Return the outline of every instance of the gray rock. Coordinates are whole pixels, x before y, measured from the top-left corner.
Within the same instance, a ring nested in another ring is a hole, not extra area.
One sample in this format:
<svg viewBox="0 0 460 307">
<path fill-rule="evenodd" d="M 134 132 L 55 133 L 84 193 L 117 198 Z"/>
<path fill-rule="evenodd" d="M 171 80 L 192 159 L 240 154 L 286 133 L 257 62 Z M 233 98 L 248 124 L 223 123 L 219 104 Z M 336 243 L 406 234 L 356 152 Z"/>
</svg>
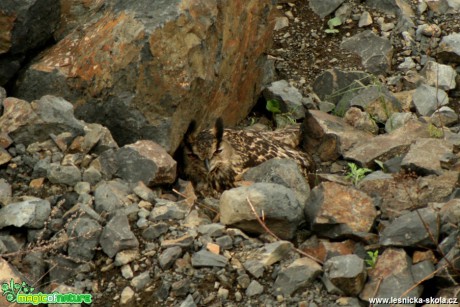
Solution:
<svg viewBox="0 0 460 307">
<path fill-rule="evenodd" d="M 200 250 L 200 251 L 193 254 L 191 259 L 191 263 L 193 267 L 224 267 L 228 264 L 228 260 L 225 256 L 217 255 L 206 250 Z"/>
<path fill-rule="evenodd" d="M 458 115 L 454 110 L 447 106 L 443 106 L 437 110 L 430 117 L 432 124 L 438 127 L 448 127 L 458 123 L 459 119 Z"/>
<path fill-rule="evenodd" d="M 264 292 L 264 288 L 260 283 L 255 280 L 252 280 L 246 290 L 246 294 L 249 298 L 250 297 L 262 294 Z"/>
<path fill-rule="evenodd" d="M 404 72 L 412 69 L 416 68 L 416 64 L 411 57 L 405 57 L 403 62 L 402 63 L 398 65 L 398 69 L 404 71 Z"/>
<path fill-rule="evenodd" d="M 107 224 L 104 228 L 100 237 L 100 244 L 104 252 L 110 257 L 114 257 L 118 252 L 123 250 L 137 248 L 139 245 L 139 243 L 133 232 L 131 231 L 128 219 L 125 215 L 115 215 Z"/>
<path fill-rule="evenodd" d="M 437 218 L 437 212 L 430 208 L 422 208 L 412 212 L 410 212 L 394 219 L 383 231 L 380 235 L 380 244 L 387 246 L 406 246 L 431 247 L 436 243 L 432 241 L 432 237 L 437 240 L 439 233 Z M 425 226 L 427 226 L 430 232 L 429 234 Z"/>
<path fill-rule="evenodd" d="M 151 279 L 149 271 L 145 271 L 140 274 L 132 279 L 130 285 L 138 291 L 143 289 L 153 280 Z"/>
<path fill-rule="evenodd" d="M 439 45 L 437 55 L 441 60 L 449 62 L 460 63 L 460 33 L 453 33 L 443 37 Z"/>
<path fill-rule="evenodd" d="M 220 198 L 220 221 L 225 225 L 232 225 L 246 231 L 260 233 L 265 233 L 265 230 L 261 227 L 249 206 L 247 199 L 250 199 L 257 213 L 263 211 L 266 225 L 277 235 L 283 239 L 288 239 L 292 238 L 297 227 L 304 221 L 303 214 L 303 210 L 304 206 L 300 204 L 293 191 L 281 185 L 269 183 L 256 183 L 248 187 L 240 187 L 225 191 Z"/>
<path fill-rule="evenodd" d="M 317 15 L 319 15 L 321 19 L 335 11 L 344 1 L 345 0 L 332 0 L 328 1 L 316 0 L 312 0 L 308 2 L 310 7 Z"/>
<path fill-rule="evenodd" d="M 418 87 L 414 93 L 413 97 L 413 101 L 418 113 L 424 116 L 429 116 L 433 114 L 436 110 L 445 105 L 449 104 L 449 99 L 447 93 L 441 89 L 433 87 L 428 85 L 423 84 Z"/>
<path fill-rule="evenodd" d="M 346 112 L 344 116 L 344 121 L 355 128 L 364 131 L 369 132 L 373 134 L 377 134 L 379 129 L 375 120 L 366 112 L 356 107 L 350 107 Z"/>
<path fill-rule="evenodd" d="M 176 297 L 181 297 L 186 295 L 190 292 L 191 282 L 188 278 L 184 278 L 175 282 L 171 285 L 171 296 Z"/>
<path fill-rule="evenodd" d="M 434 61 L 428 61 L 425 65 L 421 72 L 422 76 L 424 76 L 428 84 L 436 88 L 436 87 L 446 91 L 456 88 L 456 78 L 457 74 L 455 70 L 452 66 L 448 65 L 439 64 Z"/>
<path fill-rule="evenodd" d="M 176 239 L 172 239 L 166 240 L 161 241 L 161 246 L 165 248 L 176 246 L 182 247 L 185 248 L 189 248 L 194 242 L 194 236 L 189 234 L 187 234 L 185 235 L 180 237 Z"/>
<path fill-rule="evenodd" d="M 71 103 L 60 97 L 45 95 L 41 99 L 33 101 L 31 104 L 33 114 L 26 118 L 28 125 L 20 126 L 9 134 L 15 142 L 23 144 L 27 146 L 33 142 L 42 142 L 49 139 L 50 134 L 58 135 L 64 132 L 70 132 L 74 135 L 82 135 L 84 132 L 82 122 L 76 119 L 73 112 L 73 107 Z"/>
<path fill-rule="evenodd" d="M 176 177 L 176 167 L 177 163 L 172 158 L 161 146 L 152 141 L 142 140 L 132 144 L 126 145 L 118 150 L 116 153 L 116 158 L 118 165 L 117 175 L 129 182 L 135 182 L 142 181 L 147 185 L 173 183 Z"/>
<path fill-rule="evenodd" d="M 51 207 L 49 201 L 33 197 L 29 199 L 21 202 L 11 203 L 0 209 L 0 229 L 4 228 L 8 226 L 23 227 L 35 229 L 39 229 L 43 227 L 51 212 Z"/>
<path fill-rule="evenodd" d="M 359 294 L 363 287 L 366 280 L 367 274 L 364 260 L 355 255 L 345 255 L 333 257 L 326 261 L 324 265 L 325 276 L 337 287 L 345 293 L 351 296 L 355 296 Z"/>
<path fill-rule="evenodd" d="M 277 277 L 273 286 L 274 290 L 280 288 L 280 292 L 284 295 L 290 295 L 296 291 L 306 286 L 314 280 L 322 271 L 321 265 L 306 257 L 296 260 L 286 268 L 281 270 Z"/>
<path fill-rule="evenodd" d="M 27 271 L 27 279 L 33 282 L 37 282 L 43 278 L 44 274 L 46 274 L 47 266 L 47 262 L 46 264 L 45 258 L 42 252 L 28 252 L 22 260 L 22 264 L 23 268 Z"/>
<path fill-rule="evenodd" d="M 156 222 L 156 221 L 167 220 L 179 220 L 184 218 L 189 211 L 189 207 L 183 202 L 174 202 L 162 199 L 156 199 L 156 204 L 149 216 L 149 220 Z"/>
<path fill-rule="evenodd" d="M 61 184 L 65 184 L 70 186 L 74 186 L 77 183 L 81 181 L 82 177 L 79 168 L 73 165 L 64 166 L 57 163 L 50 163 L 47 173 L 47 177 L 52 183 Z"/>
<path fill-rule="evenodd" d="M 287 241 L 277 241 L 277 242 L 266 244 L 262 247 L 254 251 L 247 256 L 247 260 L 244 262 L 244 266 L 247 271 L 251 273 L 254 277 L 258 278 L 262 276 L 265 270 L 265 267 L 268 267 L 286 257 L 292 249 L 292 244 Z"/>
<path fill-rule="evenodd" d="M 367 11 L 364 11 L 360 17 L 358 24 L 359 27 L 364 27 L 372 24 L 373 20 L 372 19 L 372 15 Z"/>
<path fill-rule="evenodd" d="M 260 261 L 256 259 L 250 259 L 244 262 L 244 267 L 250 274 L 256 278 L 261 278 L 265 271 L 265 267 L 264 264 Z"/>
<path fill-rule="evenodd" d="M 151 203 L 155 201 L 156 194 L 155 193 L 155 192 L 148 187 L 141 181 L 139 181 L 133 188 L 133 192 L 142 199 Z"/>
<path fill-rule="evenodd" d="M 195 307 L 197 306 L 195 302 L 194 301 L 193 297 L 190 293 L 186 298 L 181 304 L 180 307 Z"/>
<path fill-rule="evenodd" d="M 101 181 L 102 177 L 101 173 L 95 168 L 91 166 L 84 170 L 82 177 L 83 181 L 90 183 L 92 185 L 94 185 Z"/>
<path fill-rule="evenodd" d="M 302 95 L 298 89 L 292 86 L 285 80 L 281 80 L 273 82 L 267 86 L 263 93 L 264 97 L 267 101 L 273 99 L 285 104 L 285 106 L 281 105 L 281 113 L 289 113 L 295 119 L 302 119 L 305 115 L 305 110 L 303 106 L 302 100 L 304 99 Z"/>
<path fill-rule="evenodd" d="M 453 153 L 453 146 L 443 139 L 425 138 L 419 138 L 411 145 L 409 150 L 403 159 L 401 165 L 405 169 L 409 169 L 423 175 L 434 174 L 441 174 L 443 170 L 440 159 Z"/>
<path fill-rule="evenodd" d="M 94 196 L 95 206 L 95 210 L 99 213 L 104 211 L 109 212 L 113 212 L 124 207 L 126 203 L 129 203 L 127 197 L 130 192 L 130 188 L 127 184 L 120 180 L 113 180 L 115 181 L 102 182 L 95 190 Z"/>
<path fill-rule="evenodd" d="M 369 85 L 371 79 L 371 75 L 361 71 L 344 71 L 334 68 L 323 72 L 314 80 L 313 85 L 313 90 L 323 102 L 325 100 L 336 104 L 340 101 L 347 91 L 357 86 L 355 81 L 359 81 L 362 85 L 366 86 Z"/>
<path fill-rule="evenodd" d="M 411 268 L 412 275 L 414 279 L 415 284 L 416 283 L 427 280 L 427 277 L 431 275 L 435 270 L 435 268 L 433 264 L 430 260 L 427 260 L 414 264 Z"/>
<path fill-rule="evenodd" d="M 310 194 L 310 187 L 295 161 L 287 159 L 276 159 L 271 159 L 255 167 L 251 168 L 243 174 L 243 179 L 248 181 L 272 183 L 279 184 L 291 189 L 295 192 L 297 198 L 300 204 L 304 205 Z"/>
<path fill-rule="evenodd" d="M 75 259 L 82 259 L 86 261 L 92 260 L 94 256 L 99 242 L 99 238 L 102 230 L 102 227 L 94 220 L 86 217 L 82 217 L 74 220 L 70 222 L 67 228 L 67 234 L 70 239 L 68 246 L 68 252 L 69 256 Z"/>
<path fill-rule="evenodd" d="M 413 113 L 405 112 L 399 113 L 401 112 L 396 112 L 392 114 L 391 115 L 385 124 L 385 130 L 388 134 L 389 133 L 399 128 L 404 126 L 409 120 L 415 120 L 416 118 L 414 114 Z"/>
<path fill-rule="evenodd" d="M 216 243 L 223 249 L 230 249 L 233 245 L 233 239 L 228 235 L 224 235 L 226 236 L 219 237 L 215 239 Z"/>
<path fill-rule="evenodd" d="M 167 232 L 169 228 L 169 225 L 164 222 L 159 222 L 149 226 L 142 232 L 142 237 L 147 240 L 152 241 L 153 241 L 158 238 L 163 234 Z"/>
<path fill-rule="evenodd" d="M 393 53 L 393 47 L 388 39 L 378 36 L 369 29 L 351 37 L 343 40 L 341 44 L 341 48 L 356 53 L 361 57 L 363 66 L 371 73 L 376 74 L 384 74 L 391 68 L 391 60 Z"/>
<path fill-rule="evenodd" d="M 176 247 L 171 247 L 166 249 L 160 254 L 158 258 L 160 267 L 164 270 L 168 270 L 181 255 L 182 253 L 182 248 L 175 246 Z"/>
<path fill-rule="evenodd" d="M 211 238 L 215 237 L 219 237 L 225 234 L 225 226 L 221 224 L 215 223 L 210 224 L 200 225 L 198 228 L 198 232 L 205 235 L 209 235 Z"/>
<path fill-rule="evenodd" d="M 118 163 L 116 159 L 116 150 L 110 149 L 103 152 L 95 159 L 91 163 L 89 168 L 93 168 L 99 172 L 103 179 L 108 180 L 113 178 L 118 168 Z M 94 175 L 97 176 L 97 174 Z"/>
</svg>

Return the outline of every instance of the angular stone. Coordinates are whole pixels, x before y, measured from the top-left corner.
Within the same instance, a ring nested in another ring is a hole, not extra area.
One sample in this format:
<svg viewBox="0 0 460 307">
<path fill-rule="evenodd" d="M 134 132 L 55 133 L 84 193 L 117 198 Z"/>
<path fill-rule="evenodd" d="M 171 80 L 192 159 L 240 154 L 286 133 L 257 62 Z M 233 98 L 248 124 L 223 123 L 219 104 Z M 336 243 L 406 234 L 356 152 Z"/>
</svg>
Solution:
<svg viewBox="0 0 460 307">
<path fill-rule="evenodd" d="M 141 290 L 145 288 L 152 280 L 149 271 L 144 271 L 146 272 L 143 272 L 132 279 L 130 285 L 133 287 L 137 290 Z"/>
<path fill-rule="evenodd" d="M 384 74 L 391 68 L 391 60 L 393 53 L 393 49 L 392 45 L 388 39 L 378 36 L 369 29 L 349 38 L 343 40 L 340 47 L 349 51 L 359 54 L 362 60 L 362 63 L 369 72 L 373 74 Z"/>
<path fill-rule="evenodd" d="M 292 238 L 297 227 L 304 221 L 303 214 L 304 206 L 299 203 L 293 191 L 281 185 L 269 183 L 256 183 L 248 187 L 240 187 L 225 191 L 220 198 L 220 222 L 225 225 L 229 225 L 237 227 L 245 231 L 260 233 L 265 233 L 265 230 L 261 227 L 249 205 L 248 200 L 250 200 L 257 214 L 263 211 L 266 225 L 271 230 L 282 239 L 288 239 Z"/>
<path fill-rule="evenodd" d="M 349 235 L 361 235 L 370 231 L 377 215 L 377 211 L 374 206 L 373 200 L 368 195 L 353 188 L 330 182 L 323 182 L 312 190 L 311 196 L 305 208 L 305 213 L 312 230 L 330 238 L 337 238 Z"/>
<path fill-rule="evenodd" d="M 404 293 L 404 297 L 419 297 L 422 291 L 422 286 L 418 285 L 406 294 L 406 290 L 411 289 L 415 284 L 411 271 L 412 264 L 410 259 L 403 249 L 387 248 L 378 258 L 378 260 L 374 269 L 368 271 L 368 280 L 359 296 L 362 300 L 369 301 L 369 297 L 380 298 L 400 297 Z"/>
<path fill-rule="evenodd" d="M 460 33 L 453 33 L 443 37 L 438 47 L 437 56 L 444 61 L 449 62 L 460 63 Z"/>
<path fill-rule="evenodd" d="M 375 159 L 384 162 L 396 156 L 406 154 L 411 145 L 416 139 L 424 137 L 427 138 L 429 137 L 428 125 L 415 121 L 409 121 L 402 127 L 389 134 L 379 135 L 371 139 L 361 143 L 344 152 L 343 156 L 345 159 L 359 162 L 362 167 L 372 168 L 376 166 Z"/>
<path fill-rule="evenodd" d="M 345 0 L 332 0 L 328 1 L 316 0 L 310 0 L 309 3 L 310 8 L 322 19 L 336 10 L 344 1 Z"/>
<path fill-rule="evenodd" d="M 215 223 L 211 223 L 213 224 L 200 225 L 198 228 L 198 232 L 202 234 L 208 235 L 211 237 L 219 237 L 225 234 L 225 226 L 221 224 Z"/>
<path fill-rule="evenodd" d="M 33 197 L 29 199 L 21 202 L 11 203 L 4 207 L 0 208 L 0 229 L 4 228 L 8 226 L 23 227 L 35 229 L 39 229 L 43 227 L 51 212 L 51 207 L 49 201 Z"/>
<path fill-rule="evenodd" d="M 68 255 L 76 259 L 82 259 L 86 261 L 92 260 L 96 252 L 97 247 L 99 242 L 99 237 L 103 228 L 95 220 L 85 217 L 81 217 L 70 222 L 67 230 L 67 234 L 70 239 L 68 247 Z"/>
<path fill-rule="evenodd" d="M 283 295 L 288 296 L 300 289 L 306 286 L 310 283 L 322 272 L 322 268 L 319 264 L 308 258 L 306 257 L 297 259 L 291 264 L 286 268 L 281 270 L 277 277 L 273 286 L 276 289 L 280 288 L 280 291 Z"/>
<path fill-rule="evenodd" d="M 347 240 L 339 242 L 331 242 L 325 239 L 319 239 L 314 235 L 300 245 L 299 249 L 321 261 L 324 262 L 330 258 L 336 256 L 342 255 L 353 254 L 357 243 L 351 240 Z"/>
<path fill-rule="evenodd" d="M 320 111 L 310 110 L 306 118 L 305 125 L 305 131 L 309 131 L 305 136 L 305 145 L 307 152 L 316 152 L 322 161 L 326 161 L 335 160 L 349 150 L 354 146 L 364 145 L 373 138 L 373 134 L 356 129 L 345 123 L 343 119 Z"/>
<path fill-rule="evenodd" d="M 416 178 L 408 176 L 393 175 L 380 172 L 375 172 L 367 176 L 360 184 L 360 190 L 375 198 L 381 199 L 379 205 L 383 218 L 393 218 L 416 208 L 420 208 L 425 206 L 430 202 L 444 202 L 446 198 L 450 196 L 454 190 L 459 177 L 457 172 L 447 171 L 439 176 L 433 175 Z"/>
<path fill-rule="evenodd" d="M 301 205 L 305 204 L 310 194 L 310 187 L 308 183 L 295 161 L 287 159 L 276 159 L 271 159 L 255 167 L 251 168 L 243 174 L 243 179 L 247 181 L 263 182 L 280 184 L 294 191 L 298 200 Z"/>
<path fill-rule="evenodd" d="M 4 148 L 0 147 L 0 165 L 2 165 L 8 163 L 12 158 L 12 157 Z"/>
<path fill-rule="evenodd" d="M 51 163 L 48 170 L 47 174 L 47 178 L 53 183 L 60 184 L 65 184 L 70 186 L 74 186 L 77 183 L 81 181 L 82 176 L 79 168 L 75 166 L 71 165 L 67 166 L 60 165 L 59 163 Z"/>
<path fill-rule="evenodd" d="M 281 106 L 280 112 L 284 113 L 290 113 L 294 119 L 302 119 L 305 115 L 305 110 L 302 103 L 304 99 L 302 95 L 298 89 L 292 86 L 285 80 L 279 80 L 269 84 L 263 92 L 264 97 L 267 101 L 272 100 L 276 100 L 285 104 Z"/>
<path fill-rule="evenodd" d="M 134 303 L 134 298 L 135 292 L 128 286 L 126 286 L 122 291 L 120 295 L 120 305 L 123 306 L 128 306 Z"/>
<path fill-rule="evenodd" d="M 413 97 L 413 101 L 418 113 L 424 116 L 429 116 L 433 114 L 436 110 L 449 103 L 449 99 L 447 93 L 441 89 L 424 84 L 421 84 L 415 91 Z"/>
<path fill-rule="evenodd" d="M 156 222 L 156 221 L 167 220 L 179 220 L 184 218 L 189 211 L 189 207 L 183 202 L 175 202 L 159 199 L 158 198 L 156 204 L 149 216 L 149 220 Z"/>
<path fill-rule="evenodd" d="M 402 167 L 416 172 L 422 175 L 435 174 L 441 174 L 443 170 L 441 163 L 440 158 L 453 154 L 453 146 L 443 139 L 421 138 L 411 145 L 409 150 L 403 159 L 401 165 Z"/>
<path fill-rule="evenodd" d="M 430 119 L 433 125 L 437 127 L 449 127 L 453 125 L 458 123 L 459 119 L 458 115 L 454 110 L 447 106 L 443 106 L 437 110 L 431 115 Z"/>
<path fill-rule="evenodd" d="M 132 249 L 134 250 L 124 250 L 117 253 L 115 258 L 114 265 L 117 266 L 123 266 L 130 263 L 135 260 L 140 258 L 140 255 L 138 250 L 136 249 Z"/>
<path fill-rule="evenodd" d="M 264 288 L 260 283 L 255 280 L 252 280 L 246 290 L 246 294 L 249 298 L 250 297 L 262 294 L 264 290 Z"/>
<path fill-rule="evenodd" d="M 324 263 L 324 268 L 325 276 L 338 288 L 348 295 L 355 296 L 359 294 L 363 287 L 367 276 L 364 260 L 355 255 L 346 255 L 340 256 L 333 257 Z"/>
<path fill-rule="evenodd" d="M 186 248 L 190 247 L 193 243 L 194 241 L 194 237 L 190 235 L 186 234 L 188 235 L 185 235 L 176 239 L 164 240 L 161 242 L 161 246 L 165 248 L 177 246 Z"/>
<path fill-rule="evenodd" d="M 2 116 L 0 118 L 0 131 L 7 133 L 10 133 L 16 130 L 20 127 L 26 125 L 32 121 L 36 120 L 37 116 L 33 111 L 30 104 L 27 101 L 11 97 L 9 97 L 3 100 L 3 108 L 4 108 Z"/>
<path fill-rule="evenodd" d="M 100 213 L 104 211 L 109 212 L 113 212 L 124 207 L 128 203 L 128 194 L 130 193 L 130 189 L 128 185 L 121 181 L 114 181 L 102 182 L 96 189 L 94 195 L 95 206 L 95 210 Z"/>
<path fill-rule="evenodd" d="M 360 71 L 343 71 L 335 68 L 333 69 L 327 70 L 320 74 L 315 80 L 313 84 L 313 88 L 314 92 L 318 95 L 321 100 L 330 102 L 336 104 L 343 98 L 347 91 L 356 86 L 356 81 L 359 81 L 361 83 L 361 87 L 369 85 L 372 76 L 364 72 Z"/>
<path fill-rule="evenodd" d="M 151 141 L 146 140 L 142 140 L 135 143 L 127 145 L 119 149 L 116 154 L 116 158 L 118 162 L 118 168 L 117 175 L 129 182 L 136 182 L 141 181 L 148 185 L 173 183 L 176 177 L 176 168 L 177 164 L 167 152 L 159 145 Z"/>
<path fill-rule="evenodd" d="M 120 251 L 129 249 L 138 248 L 139 243 L 136 237 L 130 228 L 128 218 L 124 215 L 119 214 L 111 218 L 111 219 L 104 228 L 100 237 L 100 244 L 103 250 L 109 257 L 113 257 Z"/>
<path fill-rule="evenodd" d="M 176 246 L 175 247 L 171 247 L 166 249 L 159 255 L 158 259 L 160 267 L 164 270 L 166 270 L 170 268 L 174 263 L 174 261 L 180 257 L 182 253 L 182 249 L 180 247 Z"/>
<path fill-rule="evenodd" d="M 208 251 L 204 250 L 200 250 L 200 251 L 193 254 L 191 260 L 192 266 L 197 267 L 205 267 L 209 266 L 214 267 L 224 267 L 228 264 L 228 260 L 225 256 L 217 255 Z"/>
<path fill-rule="evenodd" d="M 457 73 L 452 66 L 440 64 L 433 61 L 428 61 L 425 65 L 421 72 L 421 75 L 424 76 L 428 84 L 436 88 L 439 88 L 446 91 L 456 88 L 456 79 Z"/>
<path fill-rule="evenodd" d="M 422 208 L 412 212 L 402 215 L 391 222 L 380 234 L 380 244 L 385 246 L 430 247 L 434 246 L 437 241 L 439 234 L 437 215 L 437 212 L 430 208 Z M 436 242 L 432 242 L 434 238 Z"/>
<path fill-rule="evenodd" d="M 394 112 L 386 122 L 385 125 L 385 130 L 388 134 L 395 130 L 399 128 L 404 126 L 408 121 L 417 119 L 416 118 L 416 117 L 413 113 L 405 112 L 401 113 L 397 112 Z"/>
<path fill-rule="evenodd" d="M 367 132 L 374 134 L 377 134 L 379 129 L 376 122 L 371 117 L 369 114 L 356 107 L 350 107 L 346 112 L 344 116 L 344 121 L 348 124 L 359 130 Z"/>
<path fill-rule="evenodd" d="M 402 111 L 402 107 L 400 102 L 393 96 L 389 90 L 382 86 L 369 86 L 359 91 L 357 95 L 352 98 L 350 102 L 350 106 L 356 106 L 360 107 L 378 121 L 384 123 L 393 113 Z"/>
<path fill-rule="evenodd" d="M 88 122 L 98 122 L 109 128 L 120 145 L 128 144 L 140 139 L 150 139 L 160 144 L 171 154 L 176 150 L 191 120 L 198 114 L 204 115 L 199 118 L 199 127 L 208 126 L 216 117 L 223 116 L 225 123 L 233 125 L 246 116 L 256 102 L 254 98 L 261 89 L 263 68 L 266 61 L 266 52 L 270 44 L 274 22 L 270 22 L 272 1 L 258 0 L 224 2 L 190 1 L 181 0 L 152 2 L 148 0 L 135 1 L 117 1 L 103 4 L 97 13 L 91 16 L 93 20 L 77 31 L 73 31 L 53 46 L 45 50 L 22 75 L 21 81 L 12 94 L 31 100 L 50 92 L 78 103 L 76 113 Z M 95 11 L 100 4 L 89 4 Z"/>
</svg>

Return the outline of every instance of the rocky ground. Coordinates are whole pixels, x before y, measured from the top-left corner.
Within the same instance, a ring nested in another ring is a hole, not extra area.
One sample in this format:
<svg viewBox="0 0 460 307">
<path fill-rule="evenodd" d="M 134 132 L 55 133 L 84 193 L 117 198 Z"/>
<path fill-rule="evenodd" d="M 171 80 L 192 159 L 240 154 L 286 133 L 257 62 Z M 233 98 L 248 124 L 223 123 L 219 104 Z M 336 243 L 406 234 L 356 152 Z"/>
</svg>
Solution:
<svg viewBox="0 0 460 307">
<path fill-rule="evenodd" d="M 56 292 L 92 293 L 94 306 L 322 306 L 367 306 L 372 298 L 417 298 L 410 306 L 431 306 L 426 298 L 458 298 L 458 229 L 460 204 L 458 187 L 459 171 L 459 101 L 460 25 L 458 1 L 332 1 L 310 1 L 281 2 L 277 8 L 274 43 L 269 55 L 278 76 L 263 92 L 262 107 L 256 108 L 246 123 L 261 126 L 274 123 L 278 127 L 295 120 L 303 123 L 306 132 L 303 148 L 315 156 L 319 171 L 307 180 L 290 160 L 270 160 L 248 171 L 244 179 L 248 184 L 226 191 L 218 198 L 198 198 L 190 182 L 175 178 L 180 165 L 158 144 L 145 140 L 119 147 L 105 126 L 79 120 L 74 116 L 72 104 L 62 98 L 48 95 L 31 102 L 11 97 L 0 87 L 0 280 L 23 281 L 45 293 Z M 260 118 L 266 100 L 278 100 L 280 112 Z M 8 306 L 2 295 L 0 305 Z"/>
</svg>

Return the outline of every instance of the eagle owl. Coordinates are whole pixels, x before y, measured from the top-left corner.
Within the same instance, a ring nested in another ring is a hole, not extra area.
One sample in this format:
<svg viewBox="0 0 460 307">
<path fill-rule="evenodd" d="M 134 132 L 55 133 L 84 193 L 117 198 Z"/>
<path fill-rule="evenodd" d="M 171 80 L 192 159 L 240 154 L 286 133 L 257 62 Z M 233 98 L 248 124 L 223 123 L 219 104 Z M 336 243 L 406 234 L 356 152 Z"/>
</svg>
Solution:
<svg viewBox="0 0 460 307">
<path fill-rule="evenodd" d="M 220 192 L 226 189 L 235 187 L 235 182 L 239 181 L 246 170 L 272 158 L 289 158 L 295 160 L 306 177 L 309 172 L 314 172 L 314 163 L 311 157 L 306 153 L 295 149 L 300 140 L 300 127 L 294 127 L 273 131 L 237 130 L 224 128 L 222 118 L 217 119 L 213 128 L 197 132 L 195 121 L 191 123 L 184 138 L 183 159 L 184 166 L 183 171 L 185 177 L 193 183 L 198 191 L 207 191 L 212 190 Z"/>
</svg>

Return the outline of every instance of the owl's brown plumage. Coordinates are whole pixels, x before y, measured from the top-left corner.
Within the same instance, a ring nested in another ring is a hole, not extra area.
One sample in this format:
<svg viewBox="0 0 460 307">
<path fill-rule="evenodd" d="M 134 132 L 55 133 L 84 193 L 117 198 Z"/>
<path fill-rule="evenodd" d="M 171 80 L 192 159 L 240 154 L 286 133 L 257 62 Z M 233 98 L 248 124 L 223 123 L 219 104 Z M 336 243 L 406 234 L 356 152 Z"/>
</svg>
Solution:
<svg viewBox="0 0 460 307">
<path fill-rule="evenodd" d="M 224 129 L 222 120 L 218 118 L 214 128 L 195 133 L 195 122 L 190 125 L 184 140 L 183 161 L 183 171 L 185 176 L 192 181 L 198 190 L 212 190 L 221 191 L 235 186 L 235 182 L 239 181 L 246 170 L 272 158 L 289 158 L 295 160 L 306 177 L 308 172 L 314 172 L 314 163 L 312 159 L 307 153 L 300 151 L 295 148 L 299 143 L 300 129 L 296 127 L 273 131 L 262 131 L 244 130 Z"/>
</svg>

